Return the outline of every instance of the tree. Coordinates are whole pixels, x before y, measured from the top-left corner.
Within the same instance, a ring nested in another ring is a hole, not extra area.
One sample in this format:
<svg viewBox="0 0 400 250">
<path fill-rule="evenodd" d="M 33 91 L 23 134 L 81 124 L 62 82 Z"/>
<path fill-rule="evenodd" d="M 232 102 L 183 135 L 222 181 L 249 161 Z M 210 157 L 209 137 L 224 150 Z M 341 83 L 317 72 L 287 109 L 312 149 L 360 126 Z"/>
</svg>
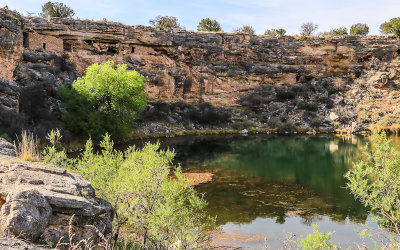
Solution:
<svg viewBox="0 0 400 250">
<path fill-rule="evenodd" d="M 121 64 L 114 67 L 113 61 L 109 61 L 102 64 L 93 64 L 87 68 L 86 75 L 75 80 L 70 90 L 65 84 L 60 90 L 60 95 L 67 108 L 67 112 L 63 116 L 63 120 L 70 129 L 77 134 L 82 135 L 90 135 L 95 139 L 99 139 L 107 132 L 111 133 L 114 138 L 120 139 L 126 136 L 132 129 L 135 119 L 139 117 L 142 110 L 146 104 L 146 98 L 144 92 L 144 86 L 145 78 L 137 72 L 133 70 L 127 70 L 127 64 Z"/>
<path fill-rule="evenodd" d="M 311 23 L 313 22 L 306 22 L 308 23 L 304 23 L 301 27 L 301 35 L 307 36 L 311 36 L 317 29 L 318 31 L 318 25 L 316 24 Z"/>
<path fill-rule="evenodd" d="M 264 35 L 269 36 L 284 36 L 286 34 L 286 30 L 282 28 L 280 29 L 272 29 L 266 30 L 266 33 L 265 31 Z"/>
<path fill-rule="evenodd" d="M 223 30 L 218 22 L 218 21 L 210 19 L 211 18 L 205 18 L 200 21 L 197 27 L 198 31 L 209 31 L 220 32 Z"/>
<path fill-rule="evenodd" d="M 357 35 L 364 36 L 368 35 L 369 31 L 369 26 L 366 24 L 359 23 L 352 25 L 350 29 L 350 35 Z"/>
<path fill-rule="evenodd" d="M 366 206 L 371 208 L 371 213 L 374 219 L 378 222 L 381 227 L 386 228 L 393 232 L 400 238 L 400 151 L 396 149 L 391 140 L 387 138 L 384 132 L 380 134 L 375 134 L 372 139 L 372 149 L 369 148 L 368 145 L 363 148 L 365 159 L 353 164 L 353 166 L 345 175 L 348 181 L 347 185 L 355 197 L 362 202 Z"/>
<path fill-rule="evenodd" d="M 184 29 L 184 27 L 180 25 L 177 18 L 172 16 L 160 16 L 160 15 L 155 18 L 156 19 L 151 19 L 149 22 L 151 25 L 157 28 L 162 29 L 171 29 L 175 28 L 180 29 Z"/>
<path fill-rule="evenodd" d="M 380 27 L 380 31 L 382 34 L 391 35 L 395 35 L 396 37 L 396 38 L 400 39 L 400 17 L 396 18 L 392 18 L 389 22 L 384 22 Z"/>
<path fill-rule="evenodd" d="M 236 33 L 245 33 L 250 35 L 254 35 L 255 33 L 255 31 L 253 27 L 248 25 L 244 25 L 243 27 L 238 28 L 233 31 Z"/>
<path fill-rule="evenodd" d="M 153 145 L 148 143 L 141 149 L 130 147 L 124 152 L 114 150 L 113 143 L 107 133 L 100 145 L 101 149 L 100 153 L 95 153 L 91 139 L 87 141 L 84 152 L 76 159 L 68 159 L 64 150 L 57 150 L 56 146 L 61 134 L 57 131 L 52 131 L 49 136 L 51 143 L 43 152 L 43 159 L 49 163 L 66 168 L 81 175 L 90 181 L 98 196 L 110 202 L 115 209 L 112 241 L 113 249 L 118 249 L 121 227 L 124 226 L 125 237 L 124 242 L 135 245 L 134 249 L 169 249 L 173 243 L 179 242 L 179 249 L 195 249 L 208 238 L 207 231 L 214 229 L 215 220 L 206 215 L 204 208 L 207 204 L 190 185 L 190 180 L 183 177 L 180 168 L 171 165 L 175 152 L 168 150 L 161 150 L 158 143 Z"/>
<path fill-rule="evenodd" d="M 341 36 L 346 35 L 348 34 L 347 29 L 346 27 L 338 27 L 340 28 L 335 28 L 330 31 L 329 34 L 331 36 Z"/>
<path fill-rule="evenodd" d="M 57 2 L 53 2 L 49 1 L 42 6 L 42 11 L 40 14 L 40 16 L 47 18 L 48 17 L 55 17 L 66 18 L 74 16 L 75 13 L 74 10 L 62 3 Z"/>
</svg>

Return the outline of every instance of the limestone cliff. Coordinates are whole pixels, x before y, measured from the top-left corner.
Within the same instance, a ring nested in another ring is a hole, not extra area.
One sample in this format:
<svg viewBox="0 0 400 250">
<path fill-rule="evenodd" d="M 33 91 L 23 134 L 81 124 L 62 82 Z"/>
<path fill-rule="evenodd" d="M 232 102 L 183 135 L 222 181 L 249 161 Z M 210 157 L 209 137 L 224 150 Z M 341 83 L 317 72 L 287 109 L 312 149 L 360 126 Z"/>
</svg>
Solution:
<svg viewBox="0 0 400 250">
<path fill-rule="evenodd" d="M 124 63 L 143 74 L 148 80 L 145 87 L 149 102 L 186 103 L 197 107 L 201 102 L 225 109 L 232 115 L 228 125 L 237 120 L 249 120 L 258 126 L 274 127 L 278 123 L 290 123 L 298 127 L 314 127 L 353 126 L 362 128 L 386 118 L 382 125 L 400 124 L 399 64 L 397 58 L 400 51 L 399 42 L 392 37 L 372 36 L 367 37 L 349 36 L 313 39 L 302 41 L 290 36 L 280 37 L 254 36 L 242 34 L 195 32 L 179 30 L 162 30 L 141 26 L 128 26 L 118 23 L 54 18 L 50 19 L 14 17 L 12 12 L 1 10 L 0 62 L 8 66 L 1 66 L 0 73 L 5 79 L 0 81 L 0 104 L 18 112 L 18 94 L 10 95 L 1 88 L 10 88 L 34 82 L 41 82 L 47 92 L 51 84 L 54 89 L 63 82 L 70 82 L 85 70 L 92 63 L 112 60 L 118 63 Z M 167 111 L 154 110 L 156 106 L 152 106 L 146 111 L 166 113 L 167 119 L 176 122 L 183 119 L 184 108 L 169 107 Z M 62 108 L 49 101 L 53 111 L 61 112 Z"/>
<path fill-rule="evenodd" d="M 22 161 L 8 154 L 13 152 L 0 151 L 0 248 L 14 249 L 36 249 L 32 246 L 24 248 L 24 243 L 11 238 L 23 239 L 33 242 L 42 243 L 53 247 L 57 246 L 62 249 L 62 243 L 75 243 L 85 239 L 90 245 L 94 245 L 102 240 L 101 235 L 107 236 L 112 231 L 113 208 L 108 202 L 96 197 L 94 190 L 88 181 L 77 175 L 70 173 L 63 169 L 41 163 Z M 0 146 L 6 148 L 13 146 L 0 139 Z"/>
</svg>

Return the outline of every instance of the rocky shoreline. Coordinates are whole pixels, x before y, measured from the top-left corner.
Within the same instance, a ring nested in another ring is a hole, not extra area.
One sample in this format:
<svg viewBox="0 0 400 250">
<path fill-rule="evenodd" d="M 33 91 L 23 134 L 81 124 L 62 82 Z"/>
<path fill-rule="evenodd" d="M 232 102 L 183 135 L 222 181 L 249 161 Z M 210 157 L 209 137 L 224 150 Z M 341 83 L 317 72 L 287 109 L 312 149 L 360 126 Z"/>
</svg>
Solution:
<svg viewBox="0 0 400 250">
<path fill-rule="evenodd" d="M 70 242 L 74 243 L 85 240 L 94 246 L 102 240 L 101 235 L 107 236 L 112 231 L 113 208 L 107 201 L 97 198 L 93 189 L 89 182 L 80 176 L 57 167 L 38 162 L 22 161 L 3 150 L 0 153 L 0 203 L 1 207 L 0 216 L 0 246 L 15 249 L 26 249 L 27 245 L 29 249 L 46 249 L 45 247 L 28 245 L 32 243 L 54 247 Z M 0 139 L 1 149 L 8 149 L 14 146 Z"/>
</svg>

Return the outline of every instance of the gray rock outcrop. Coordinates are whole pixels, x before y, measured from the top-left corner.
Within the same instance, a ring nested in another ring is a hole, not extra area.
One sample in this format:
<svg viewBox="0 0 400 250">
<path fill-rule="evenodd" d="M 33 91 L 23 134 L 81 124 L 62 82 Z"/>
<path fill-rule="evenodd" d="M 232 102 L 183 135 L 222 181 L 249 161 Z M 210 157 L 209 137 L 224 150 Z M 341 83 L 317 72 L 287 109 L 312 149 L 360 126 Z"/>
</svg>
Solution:
<svg viewBox="0 0 400 250">
<path fill-rule="evenodd" d="M 5 138 L 0 137 L 0 155 L 16 156 L 15 155 L 15 150 L 13 145 L 4 139 Z"/>
<path fill-rule="evenodd" d="M 109 203 L 96 197 L 94 190 L 88 181 L 78 175 L 70 173 L 63 169 L 37 162 L 27 162 L 18 160 L 15 157 L 0 155 L 0 203 L 1 207 L 0 218 L 0 230 L 3 236 L 15 237 L 35 242 L 41 242 L 53 247 L 59 242 L 72 240 L 76 242 L 85 239 L 96 244 L 100 239 L 100 235 L 106 235 L 112 231 L 113 208 Z M 68 235 L 71 228 L 73 235 Z"/>
</svg>

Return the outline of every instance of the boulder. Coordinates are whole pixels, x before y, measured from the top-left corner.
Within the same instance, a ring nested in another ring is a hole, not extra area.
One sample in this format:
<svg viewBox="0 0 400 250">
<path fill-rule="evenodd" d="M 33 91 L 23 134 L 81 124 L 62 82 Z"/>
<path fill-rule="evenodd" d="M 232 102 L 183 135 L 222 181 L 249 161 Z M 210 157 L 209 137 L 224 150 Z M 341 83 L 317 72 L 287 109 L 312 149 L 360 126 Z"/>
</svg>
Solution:
<svg viewBox="0 0 400 250">
<path fill-rule="evenodd" d="M 382 88 L 387 85 L 387 84 L 389 80 L 389 73 L 387 72 L 378 72 L 370 78 L 369 82 L 373 87 L 378 88 Z"/>
<path fill-rule="evenodd" d="M 0 155 L 4 155 L 15 156 L 15 152 L 14 145 L 10 143 L 6 140 L 4 138 L 0 137 Z"/>
<path fill-rule="evenodd" d="M 48 226 L 52 212 L 52 209 L 44 196 L 35 189 L 18 192 L 18 191 L 9 192 L 4 204 L 1 209 L 0 215 L 0 219 L 3 230 L 6 234 L 33 241 L 37 241 Z"/>
<path fill-rule="evenodd" d="M 46 246 L 35 245 L 29 242 L 21 240 L 22 239 L 5 237 L 0 237 L 0 249 L 5 249 L 10 250 L 8 249 L 17 250 L 48 250 L 52 249 Z"/>
<path fill-rule="evenodd" d="M 114 210 L 110 203 L 95 196 L 94 190 L 88 181 L 82 177 L 57 167 L 37 162 L 27 162 L 19 160 L 15 157 L 0 155 L 0 200 L 2 204 L 0 216 L 0 230 L 3 235 L 13 236 L 37 242 L 41 242 L 54 247 L 60 242 L 67 242 L 71 239 L 75 242 L 82 240 L 88 240 L 95 244 L 101 240 L 101 235 L 107 235 L 111 232 Z M 73 235 L 68 234 L 72 231 Z"/>
</svg>

